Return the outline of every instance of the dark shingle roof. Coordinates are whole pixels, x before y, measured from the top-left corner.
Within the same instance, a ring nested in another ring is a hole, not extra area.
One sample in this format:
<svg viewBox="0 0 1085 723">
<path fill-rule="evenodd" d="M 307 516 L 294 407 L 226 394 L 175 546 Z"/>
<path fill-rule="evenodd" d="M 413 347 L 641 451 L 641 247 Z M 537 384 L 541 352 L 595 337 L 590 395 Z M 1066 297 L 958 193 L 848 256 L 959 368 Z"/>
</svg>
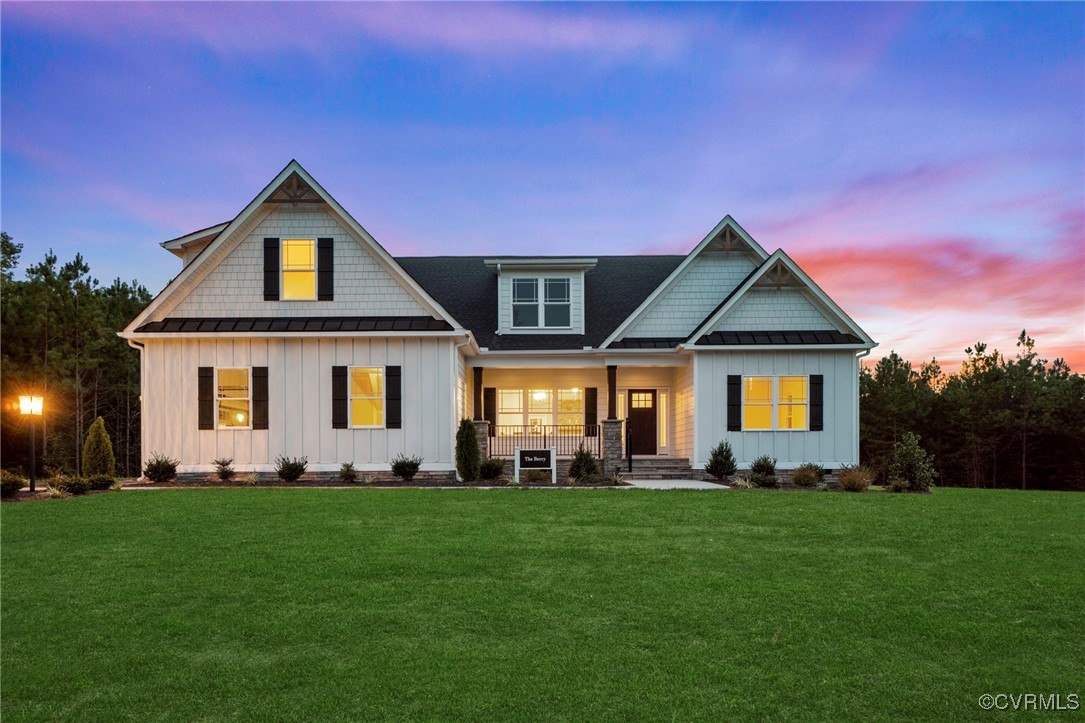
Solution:
<svg viewBox="0 0 1085 723">
<path fill-rule="evenodd" d="M 497 272 L 483 263 L 494 256 L 459 257 L 404 257 L 395 259 L 414 279 L 464 327 L 473 331 L 480 346 L 495 350 L 548 350 L 581 349 L 586 346 L 597 347 L 666 279 L 685 257 L 671 256 L 597 256 L 597 265 L 585 273 L 585 334 L 513 334 L 497 335 Z"/>
<path fill-rule="evenodd" d="M 329 332 L 402 331 L 442 331 L 451 330 L 452 326 L 443 320 L 425 316 L 405 316 L 401 317 L 268 317 L 222 318 L 218 317 L 204 318 L 175 317 L 143 324 L 135 330 L 139 333 L 202 332 Z"/>
<path fill-rule="evenodd" d="M 718 331 L 702 336 L 695 344 L 700 345 L 773 345 L 796 344 L 861 344 L 862 340 L 855 335 L 834 330 L 798 330 L 796 331 Z"/>
</svg>

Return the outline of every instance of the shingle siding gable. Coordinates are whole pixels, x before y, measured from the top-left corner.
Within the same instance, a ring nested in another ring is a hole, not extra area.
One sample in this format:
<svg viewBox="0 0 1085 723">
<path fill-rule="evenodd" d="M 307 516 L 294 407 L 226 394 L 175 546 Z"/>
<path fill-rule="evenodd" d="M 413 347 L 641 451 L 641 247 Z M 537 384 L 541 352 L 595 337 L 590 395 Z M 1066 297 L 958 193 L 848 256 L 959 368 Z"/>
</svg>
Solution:
<svg viewBox="0 0 1085 723">
<path fill-rule="evenodd" d="M 738 302 L 735 308 L 708 331 L 744 331 L 807 330 L 833 330 L 838 328 L 825 317 L 800 289 L 788 288 L 770 288 L 751 288 Z"/>
</svg>

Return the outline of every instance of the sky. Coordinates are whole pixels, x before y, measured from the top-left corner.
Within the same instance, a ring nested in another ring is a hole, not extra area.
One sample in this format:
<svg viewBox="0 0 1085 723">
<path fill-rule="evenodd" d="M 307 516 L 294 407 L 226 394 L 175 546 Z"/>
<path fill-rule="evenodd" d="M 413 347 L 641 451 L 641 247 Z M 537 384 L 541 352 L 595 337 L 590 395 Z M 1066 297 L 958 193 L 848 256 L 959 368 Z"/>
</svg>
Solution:
<svg viewBox="0 0 1085 723">
<path fill-rule="evenodd" d="M 393 255 L 508 254 L 685 254 L 728 213 L 770 252 L 781 247 L 876 340 L 875 359 L 894 350 L 914 363 L 935 358 L 952 370 L 977 340 L 1012 355 L 1017 334 L 1027 328 L 1043 358 L 1065 357 L 1075 371 L 1085 370 L 1085 3 L 368 4 L 364 3 L 4 3 L 0 7 L 0 225 L 24 246 L 23 265 L 39 261 L 50 247 L 65 261 L 81 252 L 100 281 L 136 279 L 156 293 L 180 270 L 180 261 L 158 243 L 232 218 L 294 157 Z"/>
</svg>

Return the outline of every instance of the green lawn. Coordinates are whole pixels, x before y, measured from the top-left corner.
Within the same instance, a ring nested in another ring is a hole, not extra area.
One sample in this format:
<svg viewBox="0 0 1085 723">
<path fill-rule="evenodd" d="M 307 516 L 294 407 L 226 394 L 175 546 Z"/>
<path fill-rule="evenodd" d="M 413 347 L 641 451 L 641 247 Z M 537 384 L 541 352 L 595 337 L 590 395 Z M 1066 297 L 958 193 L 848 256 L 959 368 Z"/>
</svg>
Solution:
<svg viewBox="0 0 1085 723">
<path fill-rule="evenodd" d="M 1 506 L 2 719 L 344 719 L 348 718 L 507 719 L 977 719 L 990 717 L 976 703 L 983 692 L 1085 694 L 1085 495 L 941 489 L 931 496 L 750 492 L 662 492 L 619 490 L 513 490 L 225 489 L 116 493 L 66 500 Z"/>
</svg>

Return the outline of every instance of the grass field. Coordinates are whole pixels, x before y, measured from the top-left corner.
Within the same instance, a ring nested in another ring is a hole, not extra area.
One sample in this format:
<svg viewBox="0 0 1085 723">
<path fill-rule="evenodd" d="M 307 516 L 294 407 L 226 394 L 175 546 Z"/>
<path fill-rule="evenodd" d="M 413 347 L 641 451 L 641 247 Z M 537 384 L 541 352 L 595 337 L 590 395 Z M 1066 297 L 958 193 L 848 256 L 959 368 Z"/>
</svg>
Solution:
<svg viewBox="0 0 1085 723">
<path fill-rule="evenodd" d="M 546 490 L 225 489 L 114 493 L 77 499 L 3 505 L 0 515 L 2 633 L 0 711 L 4 721 L 36 719 L 556 719 L 978 719 L 991 717 L 976 704 L 981 693 L 1085 693 L 1085 495 L 939 489 L 934 495 Z"/>
</svg>

